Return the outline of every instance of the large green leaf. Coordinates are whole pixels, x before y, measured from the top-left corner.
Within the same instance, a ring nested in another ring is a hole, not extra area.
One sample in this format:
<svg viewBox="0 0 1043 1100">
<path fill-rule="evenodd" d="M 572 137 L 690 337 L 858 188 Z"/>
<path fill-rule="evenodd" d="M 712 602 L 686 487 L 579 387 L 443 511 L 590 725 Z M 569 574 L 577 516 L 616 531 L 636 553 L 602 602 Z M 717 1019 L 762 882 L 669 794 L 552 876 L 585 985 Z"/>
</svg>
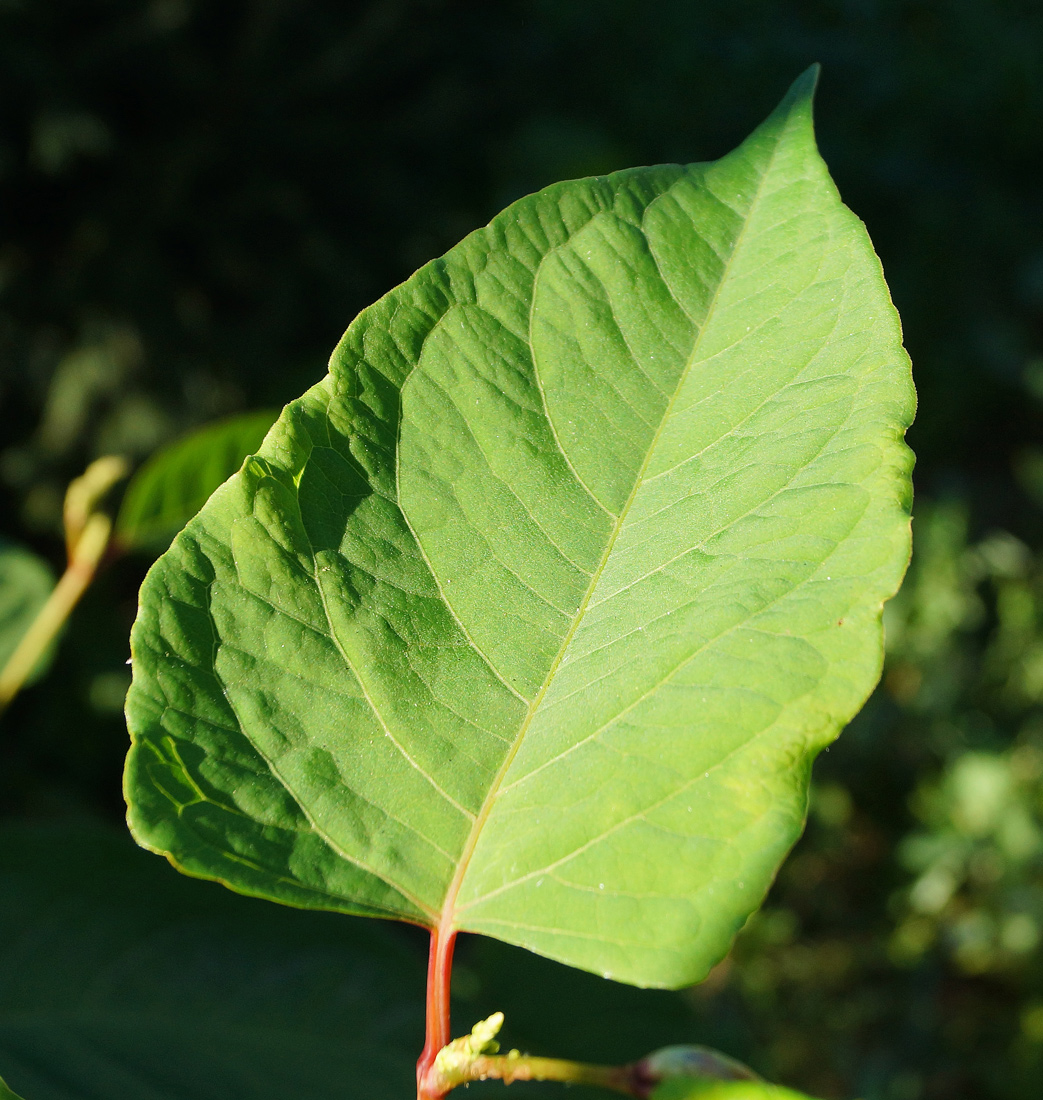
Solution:
<svg viewBox="0 0 1043 1100">
<path fill-rule="evenodd" d="M 4 667 L 24 635 L 49 597 L 55 585 L 54 575 L 47 563 L 29 550 L 0 539 L 0 671 Z M 37 665 L 28 681 L 30 683 L 44 672 L 53 654 L 53 645 Z"/>
<path fill-rule="evenodd" d="M 127 836 L 80 824 L 60 827 L 9 825 L 0 830 L 0 1075 L 27 1100 L 264 1100 L 400 1100 L 413 1092 L 415 1050 L 423 1030 L 423 957 L 376 924 L 270 906 L 179 876 L 135 847 Z"/>
<path fill-rule="evenodd" d="M 237 415 L 199 428 L 158 451 L 136 473 L 127 488 L 116 523 L 116 539 L 128 549 L 166 543 L 191 519 L 216 489 L 240 468 L 245 457 L 257 450 L 278 415 L 273 411 L 263 410 Z"/>
<path fill-rule="evenodd" d="M 901 440 L 915 404 L 898 321 L 864 227 L 841 203 L 813 142 L 810 71 L 740 149 L 714 163 L 639 169 L 557 185 L 520 201 L 357 317 L 334 354 L 329 376 L 286 409 L 257 456 L 213 498 L 148 575 L 134 632 L 127 792 L 134 835 L 190 872 L 291 904 L 371 914 L 491 934 L 571 964 L 638 984 L 678 985 L 702 978 L 761 899 L 804 820 L 811 759 L 859 708 L 880 672 L 880 605 L 895 591 L 907 562 L 910 455 Z"/>
</svg>

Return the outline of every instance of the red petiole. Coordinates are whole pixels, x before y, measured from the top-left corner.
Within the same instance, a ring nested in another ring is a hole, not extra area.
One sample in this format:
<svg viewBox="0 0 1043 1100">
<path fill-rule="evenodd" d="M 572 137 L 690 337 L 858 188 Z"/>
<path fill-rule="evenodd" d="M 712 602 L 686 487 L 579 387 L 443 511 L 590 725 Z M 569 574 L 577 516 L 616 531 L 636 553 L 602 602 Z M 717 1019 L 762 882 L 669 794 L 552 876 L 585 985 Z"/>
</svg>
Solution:
<svg viewBox="0 0 1043 1100">
<path fill-rule="evenodd" d="M 500 1056 L 495 1038 L 503 1022 L 503 1014 L 498 1012 L 474 1026 L 470 1035 L 451 1040 L 450 1007 L 451 968 L 457 931 L 441 925 L 431 930 L 428 970 L 425 1045 L 417 1064 L 417 1100 L 442 1100 L 452 1089 L 476 1080 L 499 1079 L 508 1084 L 516 1080 L 545 1080 L 593 1085 L 646 1100 L 661 1082 L 677 1077 L 719 1081 L 759 1080 L 752 1070 L 722 1053 L 699 1046 L 676 1046 L 663 1048 L 638 1061 L 618 1066 L 594 1065 L 553 1058 L 534 1057 L 515 1050 Z"/>
<path fill-rule="evenodd" d="M 425 1045 L 417 1063 L 417 1100 L 438 1100 L 445 1092 L 431 1082 L 431 1070 L 438 1052 L 451 1041 L 450 1018 L 450 992 L 452 961 L 456 938 L 456 930 L 444 931 L 440 928 L 433 928 L 431 934 L 427 983 Z"/>
</svg>

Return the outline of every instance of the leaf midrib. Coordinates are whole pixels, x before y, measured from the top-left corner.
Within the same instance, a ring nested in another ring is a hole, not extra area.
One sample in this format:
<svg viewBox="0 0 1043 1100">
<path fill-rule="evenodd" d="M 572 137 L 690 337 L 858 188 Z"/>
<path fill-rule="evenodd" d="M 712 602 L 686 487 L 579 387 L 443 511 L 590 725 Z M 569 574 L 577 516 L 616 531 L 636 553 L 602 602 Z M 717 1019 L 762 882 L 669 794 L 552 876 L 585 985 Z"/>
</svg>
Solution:
<svg viewBox="0 0 1043 1100">
<path fill-rule="evenodd" d="M 537 694 L 533 699 L 503 762 L 492 782 L 466 841 L 443 905 L 438 930 L 443 937 L 453 932 L 457 899 L 473 855 L 507 773 L 543 700 L 582 621 L 637 494 L 644 483 L 644 476 L 680 393 L 698 358 L 704 335 L 710 326 L 720 295 L 742 245 L 776 155 L 781 139 L 781 131 L 776 137 L 739 232 L 724 266 L 687 361 L 664 411 L 635 478 L 633 487 L 616 520 L 612 531 L 569 628 Z M 549 423 L 553 423 L 545 403 L 544 412 Z M 530 326 L 529 343 L 532 347 Z"/>
</svg>

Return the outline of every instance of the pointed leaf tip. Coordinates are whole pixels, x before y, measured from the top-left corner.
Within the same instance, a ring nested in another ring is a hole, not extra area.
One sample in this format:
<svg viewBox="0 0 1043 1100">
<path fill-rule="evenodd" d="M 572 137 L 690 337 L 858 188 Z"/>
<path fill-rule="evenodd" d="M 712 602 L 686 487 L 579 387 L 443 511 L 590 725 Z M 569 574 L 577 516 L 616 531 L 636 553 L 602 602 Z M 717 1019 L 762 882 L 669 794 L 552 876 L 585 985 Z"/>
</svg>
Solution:
<svg viewBox="0 0 1043 1100">
<path fill-rule="evenodd" d="M 817 156 L 814 130 L 813 103 L 821 66 L 815 62 L 797 77 L 774 109 L 740 146 L 738 150 L 750 152 L 765 143 L 774 149 L 789 134 L 790 138 L 797 137 L 797 146 Z"/>
<path fill-rule="evenodd" d="M 789 94 L 798 93 L 802 95 L 813 96 L 816 91 L 822 68 L 820 62 L 814 62 L 798 76 L 791 86 Z"/>
<path fill-rule="evenodd" d="M 798 76 L 790 86 L 773 115 L 781 116 L 806 115 L 810 123 L 813 109 L 813 103 L 821 71 L 821 65 L 816 62 L 811 65 Z"/>
</svg>

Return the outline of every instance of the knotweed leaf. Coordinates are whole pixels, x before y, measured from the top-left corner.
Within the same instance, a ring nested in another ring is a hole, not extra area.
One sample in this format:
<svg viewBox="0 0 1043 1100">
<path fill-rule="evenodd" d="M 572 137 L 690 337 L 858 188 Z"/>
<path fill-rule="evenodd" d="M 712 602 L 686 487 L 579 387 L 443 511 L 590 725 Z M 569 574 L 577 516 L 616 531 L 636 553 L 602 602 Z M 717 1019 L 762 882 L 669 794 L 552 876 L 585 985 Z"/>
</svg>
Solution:
<svg viewBox="0 0 1043 1100">
<path fill-rule="evenodd" d="M 560 184 L 521 200 L 361 314 L 335 350 L 328 377 L 286 408 L 258 454 L 215 495 L 148 575 L 134 632 L 127 792 L 135 837 L 186 870 L 277 901 L 485 933 L 604 975 L 643 985 L 679 986 L 702 978 L 758 903 L 804 822 L 811 760 L 859 709 L 880 673 L 882 603 L 895 592 L 909 558 L 910 454 L 902 442 L 915 402 L 898 320 L 864 226 L 842 203 L 813 142 L 810 70 L 750 139 L 716 163 L 645 168 Z"/>
</svg>

